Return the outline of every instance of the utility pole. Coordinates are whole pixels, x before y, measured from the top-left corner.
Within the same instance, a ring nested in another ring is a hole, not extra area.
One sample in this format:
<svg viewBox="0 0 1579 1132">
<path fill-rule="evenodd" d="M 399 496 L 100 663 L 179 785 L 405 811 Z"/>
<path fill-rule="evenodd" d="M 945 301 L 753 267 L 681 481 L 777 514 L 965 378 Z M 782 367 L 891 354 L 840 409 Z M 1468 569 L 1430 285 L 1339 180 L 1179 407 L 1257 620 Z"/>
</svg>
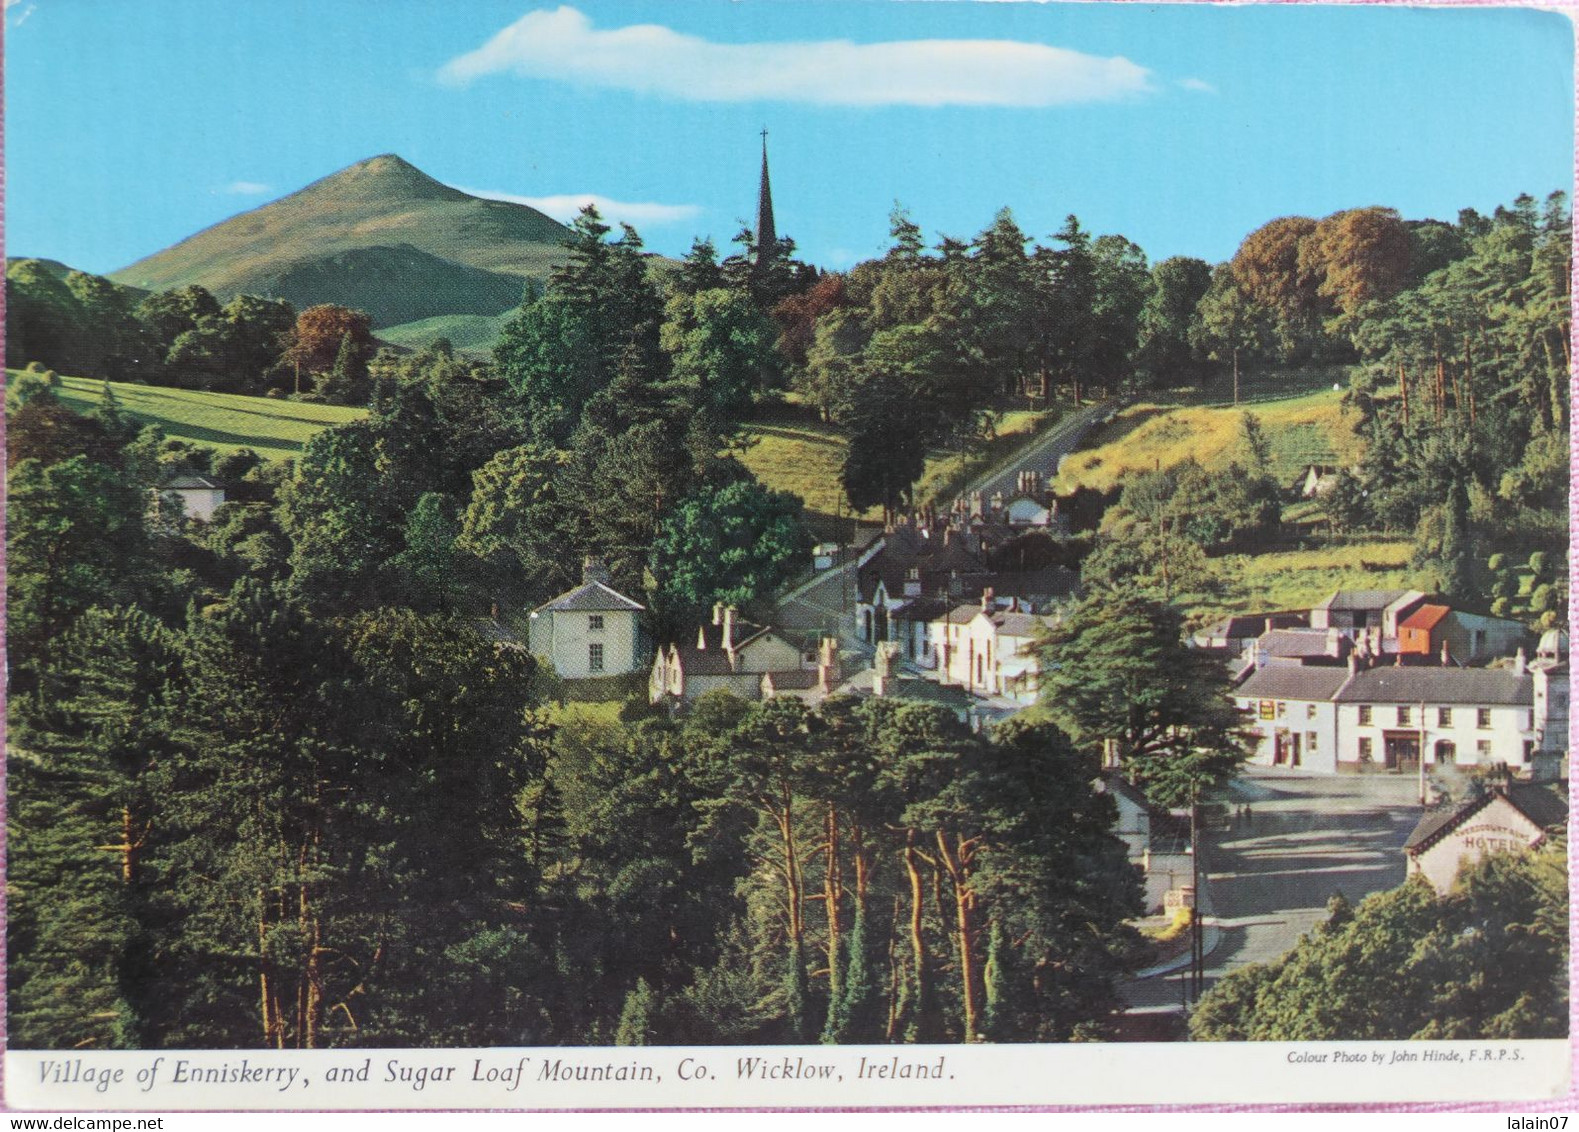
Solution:
<svg viewBox="0 0 1579 1132">
<path fill-rule="evenodd" d="M 1193 989 L 1192 1000 L 1198 1000 L 1201 996 L 1204 977 L 1204 941 L 1201 911 L 1202 900 L 1199 831 L 1199 788 L 1197 784 L 1192 790 L 1190 817 L 1191 821 L 1190 835 L 1191 841 L 1192 873 L 1191 940 L 1191 981 Z"/>
</svg>

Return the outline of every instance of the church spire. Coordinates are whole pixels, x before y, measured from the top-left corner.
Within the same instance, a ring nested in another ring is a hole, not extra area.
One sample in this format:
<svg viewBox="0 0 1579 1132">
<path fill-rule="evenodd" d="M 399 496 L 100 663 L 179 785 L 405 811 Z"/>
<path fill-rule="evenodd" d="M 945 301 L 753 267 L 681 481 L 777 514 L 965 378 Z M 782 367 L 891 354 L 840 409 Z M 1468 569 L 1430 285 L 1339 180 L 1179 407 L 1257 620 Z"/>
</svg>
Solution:
<svg viewBox="0 0 1579 1132">
<path fill-rule="evenodd" d="M 762 160 L 756 233 L 757 261 L 761 265 L 765 252 L 770 258 L 777 241 L 770 186 L 766 141 L 768 131 L 764 128 L 761 132 L 762 140 Z"/>
</svg>

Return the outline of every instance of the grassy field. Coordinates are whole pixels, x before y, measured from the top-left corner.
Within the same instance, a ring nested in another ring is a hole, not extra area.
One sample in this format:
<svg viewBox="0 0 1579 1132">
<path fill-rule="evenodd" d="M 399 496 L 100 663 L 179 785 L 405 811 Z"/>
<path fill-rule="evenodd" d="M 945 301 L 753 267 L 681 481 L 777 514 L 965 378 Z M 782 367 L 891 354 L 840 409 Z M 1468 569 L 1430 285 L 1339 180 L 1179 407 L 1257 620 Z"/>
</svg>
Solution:
<svg viewBox="0 0 1579 1132">
<path fill-rule="evenodd" d="M 159 426 L 168 437 L 183 439 L 224 451 L 250 447 L 269 460 L 296 457 L 307 440 L 321 429 L 365 416 L 364 409 L 122 383 L 110 383 L 122 410 L 134 419 Z M 80 412 L 89 412 L 99 404 L 103 381 L 65 377 L 57 393 L 63 403 Z"/>
<path fill-rule="evenodd" d="M 375 335 L 384 341 L 414 349 L 422 349 L 442 337 L 447 338 L 457 350 L 490 355 L 498 340 L 505 324 L 517 314 L 513 310 L 499 315 L 444 315 L 379 329 Z"/>
<path fill-rule="evenodd" d="M 1409 568 L 1412 544 L 1406 540 L 1371 542 L 1306 550 L 1273 552 L 1257 555 L 1230 555 L 1214 561 L 1227 581 L 1231 596 L 1219 613 L 1309 608 L 1339 588 L 1390 589 L 1433 589 L 1434 579 Z"/>
<path fill-rule="evenodd" d="M 741 460 L 769 488 L 794 493 L 804 500 L 814 528 L 826 526 L 836 517 L 849 518 L 851 514 L 842 494 L 841 472 L 849 441 L 841 428 L 817 421 L 791 403 L 785 410 L 745 425 L 744 432 L 753 441 Z M 995 437 L 972 450 L 932 452 L 915 493 L 916 500 L 947 502 L 963 483 L 987 470 L 1013 448 L 1025 442 L 1047 418 L 1047 413 L 1019 410 L 1000 414 L 995 421 Z M 880 510 L 873 508 L 854 517 L 867 520 L 880 519 Z"/>
<path fill-rule="evenodd" d="M 1327 390 L 1235 407 L 1175 406 L 1143 401 L 1128 407 L 1108 426 L 1093 437 L 1094 445 L 1067 458 L 1056 485 L 1063 493 L 1083 485 L 1105 490 L 1129 473 L 1173 466 L 1192 456 L 1208 467 L 1220 467 L 1247 456 L 1241 437 L 1243 413 L 1254 412 L 1270 444 L 1274 470 L 1280 482 L 1289 483 L 1310 463 L 1343 464 L 1359 456 L 1359 441 L 1352 433 L 1352 417 L 1342 408 L 1339 391 Z"/>
</svg>

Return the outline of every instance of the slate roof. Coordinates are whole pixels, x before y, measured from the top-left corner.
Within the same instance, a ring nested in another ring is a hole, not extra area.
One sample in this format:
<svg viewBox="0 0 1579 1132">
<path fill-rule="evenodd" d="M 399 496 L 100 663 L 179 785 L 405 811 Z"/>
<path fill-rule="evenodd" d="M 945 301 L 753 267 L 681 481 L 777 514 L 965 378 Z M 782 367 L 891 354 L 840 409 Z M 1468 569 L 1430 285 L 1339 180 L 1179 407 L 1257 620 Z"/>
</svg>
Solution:
<svg viewBox="0 0 1579 1132">
<path fill-rule="evenodd" d="M 620 594 L 600 582 L 588 582 L 557 597 L 538 607 L 534 612 L 557 612 L 644 611 L 644 606 Z"/>
<path fill-rule="evenodd" d="M 1215 623 L 1197 634 L 1197 638 L 1212 638 L 1241 639 L 1258 637 L 1275 628 L 1291 628 L 1300 625 L 1308 625 L 1308 613 L 1293 611 L 1277 611 L 1260 613 L 1233 615 Z M 1281 627 L 1275 622 L 1284 622 Z"/>
<path fill-rule="evenodd" d="M 219 484 L 200 476 L 182 476 L 171 480 L 163 486 L 162 490 L 223 490 Z"/>
<path fill-rule="evenodd" d="M 891 680 L 892 689 L 886 698 L 937 703 L 957 709 L 970 707 L 975 701 L 966 689 L 956 685 L 947 685 L 920 678 L 899 678 Z M 870 696 L 872 692 L 874 672 L 870 669 L 864 669 L 848 679 L 838 690 L 842 693 Z"/>
<path fill-rule="evenodd" d="M 1486 807 L 1497 797 L 1505 796 L 1510 804 L 1540 829 L 1567 825 L 1569 808 L 1566 792 L 1560 784 L 1513 783 L 1506 791 L 1488 791 L 1479 797 L 1460 804 L 1439 806 L 1424 813 L 1404 845 L 1405 851 L 1412 854 L 1423 852 Z"/>
<path fill-rule="evenodd" d="M 1363 671 L 1355 675 L 1333 698 L 1339 702 L 1457 704 L 1491 706 L 1528 706 L 1533 704 L 1533 681 L 1530 676 L 1503 669 L 1436 667 L 1382 667 Z"/>
<path fill-rule="evenodd" d="M 991 615 L 992 621 L 998 628 L 1001 635 L 1025 638 L 1031 638 L 1046 627 L 1042 619 L 1027 613 L 1003 611 Z"/>
<path fill-rule="evenodd" d="M 1326 701 L 1334 699 L 1352 674 L 1345 667 L 1291 666 L 1267 666 L 1253 673 L 1234 691 L 1235 695 L 1251 698 L 1311 701 Z"/>
<path fill-rule="evenodd" d="M 912 598 L 892 611 L 890 615 L 891 620 L 905 620 L 915 622 L 929 622 L 945 615 L 950 610 L 950 603 L 945 599 L 934 597 Z"/>
<path fill-rule="evenodd" d="M 1258 638 L 1256 646 L 1257 651 L 1263 651 L 1272 656 L 1287 658 L 1323 657 L 1338 660 L 1337 643 L 1329 639 L 1329 631 L 1325 629 L 1273 629 Z"/>
<path fill-rule="evenodd" d="M 1411 591 L 1405 590 L 1339 590 L 1320 603 L 1314 608 L 1334 610 L 1382 610 Z"/>
<path fill-rule="evenodd" d="M 967 624 L 983 611 L 979 601 L 974 602 L 963 602 L 956 605 L 941 619 L 947 623 L 960 625 Z"/>
</svg>

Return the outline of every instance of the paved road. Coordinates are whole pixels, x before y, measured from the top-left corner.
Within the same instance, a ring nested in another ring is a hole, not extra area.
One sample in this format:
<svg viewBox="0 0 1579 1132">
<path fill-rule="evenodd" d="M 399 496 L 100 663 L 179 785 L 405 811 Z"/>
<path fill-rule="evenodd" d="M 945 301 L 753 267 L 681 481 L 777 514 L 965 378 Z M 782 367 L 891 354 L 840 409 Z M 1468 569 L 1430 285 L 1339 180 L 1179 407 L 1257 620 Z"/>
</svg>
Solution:
<svg viewBox="0 0 1579 1132">
<path fill-rule="evenodd" d="M 1251 805 L 1251 827 L 1212 832 L 1203 859 L 1209 874 L 1209 919 L 1218 924 L 1218 943 L 1206 960 L 1207 985 L 1239 966 L 1277 959 L 1326 916 L 1326 901 L 1337 891 L 1356 903 L 1370 893 L 1395 887 L 1406 878 L 1402 846 L 1419 817 L 1415 780 L 1409 776 L 1298 777 L 1256 767 L 1238 783 L 1239 800 Z M 1182 971 L 1130 983 L 1124 994 L 1133 1007 L 1143 1009 L 1176 1008 L 1181 1000 Z"/>
<path fill-rule="evenodd" d="M 1056 473 L 1061 459 L 1075 450 L 1090 431 L 1110 413 L 1117 411 L 1118 402 L 1101 402 L 1069 413 L 1044 433 L 968 485 L 965 491 L 980 490 L 986 500 L 1000 490 L 1007 500 L 1016 492 L 1019 472 L 1027 469 L 1040 471 L 1049 483 Z"/>
<path fill-rule="evenodd" d="M 855 578 L 855 558 L 795 587 L 781 598 L 774 621 L 779 628 L 796 633 L 824 632 L 837 625 L 843 647 L 864 652 L 871 651 L 856 635 L 854 609 L 858 596 Z M 1072 452 L 1113 407 L 1111 402 L 1086 407 L 1071 413 L 963 489 L 981 491 L 988 500 L 994 492 L 1002 491 L 1006 498 L 1013 495 L 1019 473 L 1026 469 L 1038 470 L 1051 480 L 1062 457 Z"/>
</svg>

